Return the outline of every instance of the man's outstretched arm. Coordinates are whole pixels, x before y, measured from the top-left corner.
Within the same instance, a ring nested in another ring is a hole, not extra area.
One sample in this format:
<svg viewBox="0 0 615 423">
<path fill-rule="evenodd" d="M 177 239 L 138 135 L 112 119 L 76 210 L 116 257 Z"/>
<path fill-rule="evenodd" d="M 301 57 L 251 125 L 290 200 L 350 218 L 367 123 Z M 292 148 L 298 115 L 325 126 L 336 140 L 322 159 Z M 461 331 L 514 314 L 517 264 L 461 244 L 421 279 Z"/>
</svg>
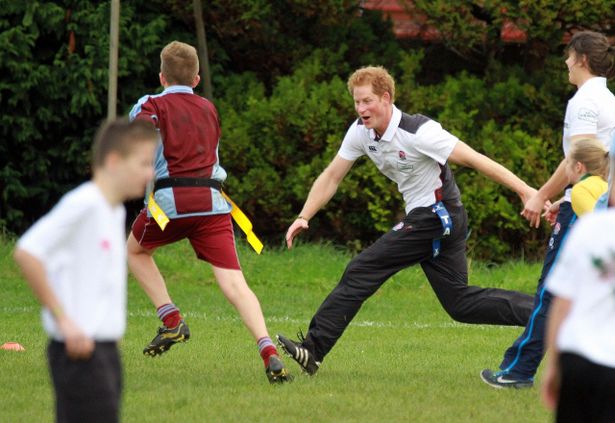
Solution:
<svg viewBox="0 0 615 423">
<path fill-rule="evenodd" d="M 309 227 L 308 222 L 318 211 L 328 203 L 335 193 L 339 185 L 352 166 L 354 161 L 345 160 L 338 155 L 336 156 L 323 172 L 322 172 L 314 182 L 298 218 L 292 223 L 287 232 L 286 236 L 286 240 L 288 248 L 292 248 L 293 239 L 300 233 Z"/>
<path fill-rule="evenodd" d="M 524 205 L 537 191 L 531 187 L 509 170 L 500 164 L 484 155 L 479 153 L 463 142 L 459 141 L 454 148 L 449 157 L 450 162 L 472 168 L 478 171 L 490 179 L 502 185 L 507 187 L 517 193 Z"/>
</svg>

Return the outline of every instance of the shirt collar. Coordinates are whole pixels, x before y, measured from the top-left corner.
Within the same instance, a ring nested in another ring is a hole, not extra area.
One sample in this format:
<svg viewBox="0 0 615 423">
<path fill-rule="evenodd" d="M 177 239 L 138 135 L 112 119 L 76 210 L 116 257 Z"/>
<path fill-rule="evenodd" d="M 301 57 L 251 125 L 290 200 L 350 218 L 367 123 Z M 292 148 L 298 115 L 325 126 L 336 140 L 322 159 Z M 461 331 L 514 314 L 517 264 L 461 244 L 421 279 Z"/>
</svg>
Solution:
<svg viewBox="0 0 615 423">
<path fill-rule="evenodd" d="M 374 129 L 370 129 L 369 132 L 370 139 L 377 141 L 385 141 L 390 142 L 393 138 L 396 130 L 399 126 L 401 120 L 402 114 L 400 110 L 394 105 L 392 105 L 392 114 L 391 119 L 387 128 L 384 134 L 378 139 L 377 138 L 376 132 Z"/>
<path fill-rule="evenodd" d="M 172 85 L 164 89 L 163 94 L 176 93 L 184 93 L 193 94 L 193 90 L 191 87 L 183 85 Z"/>
<path fill-rule="evenodd" d="M 578 89 L 578 91 L 592 89 L 592 87 L 606 87 L 607 85 L 607 79 L 604 77 L 593 77 L 589 79 Z"/>
</svg>

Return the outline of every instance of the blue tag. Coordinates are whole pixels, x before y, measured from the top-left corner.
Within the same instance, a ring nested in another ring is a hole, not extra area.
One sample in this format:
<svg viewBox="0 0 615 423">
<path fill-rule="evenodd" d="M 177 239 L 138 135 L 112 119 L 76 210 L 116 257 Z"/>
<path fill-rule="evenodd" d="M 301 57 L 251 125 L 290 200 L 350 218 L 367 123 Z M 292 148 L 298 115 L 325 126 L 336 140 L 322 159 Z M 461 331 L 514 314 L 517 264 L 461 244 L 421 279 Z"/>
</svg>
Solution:
<svg viewBox="0 0 615 423">
<path fill-rule="evenodd" d="M 433 240 L 432 245 L 433 257 L 435 258 L 439 255 L 440 251 L 441 238 L 450 235 L 452 231 L 453 227 L 452 220 L 447 210 L 442 201 L 440 201 L 434 205 L 432 209 L 433 213 L 437 214 L 441 221 L 443 229 L 442 236 Z"/>
<path fill-rule="evenodd" d="M 438 256 L 439 255 L 440 245 L 440 239 L 434 239 L 432 242 L 432 253 L 433 251 L 432 257 L 434 258 Z"/>
</svg>

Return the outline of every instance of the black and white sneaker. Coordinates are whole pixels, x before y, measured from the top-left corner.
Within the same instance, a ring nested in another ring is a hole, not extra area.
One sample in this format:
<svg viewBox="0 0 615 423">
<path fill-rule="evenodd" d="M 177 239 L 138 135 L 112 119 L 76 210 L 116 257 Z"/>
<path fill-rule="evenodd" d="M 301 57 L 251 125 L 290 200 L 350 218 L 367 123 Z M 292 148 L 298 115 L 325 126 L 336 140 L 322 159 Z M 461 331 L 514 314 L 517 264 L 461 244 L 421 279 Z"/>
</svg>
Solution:
<svg viewBox="0 0 615 423">
<path fill-rule="evenodd" d="M 519 389 L 530 388 L 534 386 L 533 378 L 523 379 L 517 379 L 502 371 L 496 372 L 489 369 L 484 369 L 480 374 L 481 379 L 490 386 L 494 388 L 501 389 L 511 388 L 515 389 Z"/>
<path fill-rule="evenodd" d="M 304 341 L 303 333 L 302 335 L 301 331 L 298 335 L 300 341 L 294 341 L 287 338 L 280 334 L 277 335 L 278 343 L 284 352 L 298 363 L 301 367 L 303 371 L 309 375 L 314 375 L 318 370 L 321 363 L 315 360 L 313 356 L 313 353 L 303 346 L 302 341 Z"/>
</svg>

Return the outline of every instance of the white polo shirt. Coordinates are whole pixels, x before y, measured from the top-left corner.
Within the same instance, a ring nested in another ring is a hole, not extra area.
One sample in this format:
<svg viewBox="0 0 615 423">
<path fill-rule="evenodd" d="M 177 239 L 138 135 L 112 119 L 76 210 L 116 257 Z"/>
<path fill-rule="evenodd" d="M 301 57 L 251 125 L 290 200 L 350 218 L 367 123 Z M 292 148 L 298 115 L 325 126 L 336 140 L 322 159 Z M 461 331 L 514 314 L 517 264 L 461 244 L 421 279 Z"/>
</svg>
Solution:
<svg viewBox="0 0 615 423">
<path fill-rule="evenodd" d="M 64 312 L 89 336 L 98 341 L 116 341 L 124 335 L 126 321 L 126 282 L 127 278 L 125 222 L 125 210 L 122 204 L 112 207 L 107 201 L 98 187 L 92 182 L 86 182 L 65 195 L 52 210 L 38 221 L 19 239 L 17 246 L 41 260 L 44 265 L 53 291 L 62 305 Z M 49 310 L 44 308 L 42 313 L 43 325 L 50 337 L 59 341 L 64 340 Z"/>
<path fill-rule="evenodd" d="M 375 131 L 364 126 L 359 118 L 349 128 L 341 145 L 338 155 L 344 159 L 353 161 L 366 154 L 382 173 L 397 184 L 406 204 L 406 213 L 417 207 L 427 207 L 438 201 L 438 190 L 443 191 L 443 199 L 459 201 L 459 191 L 446 164 L 448 158 L 459 139 L 443 129 L 440 124 L 420 114 L 408 115 L 393 106 L 392 118 L 385 132 L 378 140 Z"/>
<path fill-rule="evenodd" d="M 593 77 L 585 82 L 568 102 L 565 114 L 562 145 L 566 158 L 570 149 L 572 136 L 588 134 L 594 135 L 609 149 L 611 141 L 615 135 L 615 95 L 608 89 L 606 77 Z M 570 201 L 570 190 L 566 190 L 565 200 Z"/>
<path fill-rule="evenodd" d="M 571 310 L 562 324 L 556 341 L 560 351 L 578 354 L 597 364 L 615 368 L 615 238 L 612 233 L 615 226 L 615 210 L 610 209 L 606 211 L 584 215 L 573 227 L 560 255 L 546 282 L 547 289 L 555 295 L 572 301 Z"/>
</svg>

